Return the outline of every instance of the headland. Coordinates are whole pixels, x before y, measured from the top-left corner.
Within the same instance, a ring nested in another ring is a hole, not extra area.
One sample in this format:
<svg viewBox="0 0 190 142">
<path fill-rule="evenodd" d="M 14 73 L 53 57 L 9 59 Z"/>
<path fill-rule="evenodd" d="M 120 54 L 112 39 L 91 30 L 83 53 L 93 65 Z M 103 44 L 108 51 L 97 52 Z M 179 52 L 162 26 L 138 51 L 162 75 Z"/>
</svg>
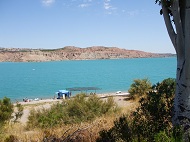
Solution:
<svg viewBox="0 0 190 142">
<path fill-rule="evenodd" d="M 74 60 L 86 60 L 107 59 L 112 59 L 133 58 L 145 58 L 174 57 L 175 55 L 176 54 L 167 53 L 163 54 L 157 53 L 153 53 L 136 50 L 131 50 L 123 49 L 116 47 L 92 46 L 94 47 L 81 48 L 73 46 L 65 46 L 67 47 L 56 49 L 39 49 L 19 48 L 0 48 L 0 62 L 40 62 L 53 61 Z"/>
</svg>

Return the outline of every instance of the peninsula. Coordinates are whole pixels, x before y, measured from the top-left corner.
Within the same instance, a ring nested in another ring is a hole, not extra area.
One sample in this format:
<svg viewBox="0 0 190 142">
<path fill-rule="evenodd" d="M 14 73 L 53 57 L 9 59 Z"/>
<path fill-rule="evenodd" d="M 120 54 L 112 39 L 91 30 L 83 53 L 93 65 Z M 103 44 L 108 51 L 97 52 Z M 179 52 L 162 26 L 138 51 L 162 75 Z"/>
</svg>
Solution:
<svg viewBox="0 0 190 142">
<path fill-rule="evenodd" d="M 110 47 L 96 46 L 84 48 L 82 48 L 71 46 L 65 46 L 67 47 L 56 49 L 38 49 L 18 48 L 0 48 L 0 62 L 34 62 L 53 61 L 74 60 L 86 60 L 107 59 L 111 59 L 132 58 L 147 58 L 152 57 L 150 58 L 159 57 L 171 57 L 176 55 L 168 53 L 165 54 L 153 53 L 135 50 L 131 50 L 123 49 L 116 47 Z"/>
</svg>

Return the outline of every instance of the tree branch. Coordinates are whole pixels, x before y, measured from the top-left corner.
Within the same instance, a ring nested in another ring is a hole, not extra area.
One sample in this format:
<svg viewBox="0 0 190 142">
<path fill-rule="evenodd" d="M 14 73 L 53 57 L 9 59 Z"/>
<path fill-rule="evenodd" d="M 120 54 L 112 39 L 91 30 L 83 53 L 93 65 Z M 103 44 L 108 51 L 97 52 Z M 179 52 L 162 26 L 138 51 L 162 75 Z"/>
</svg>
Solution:
<svg viewBox="0 0 190 142">
<path fill-rule="evenodd" d="M 169 14 L 168 9 L 166 6 L 166 3 L 165 5 L 163 0 L 161 2 L 163 15 L 165 23 L 168 33 L 173 45 L 176 50 L 177 53 L 177 49 L 175 48 L 177 48 L 176 37 L 177 36 L 172 25 Z"/>
<path fill-rule="evenodd" d="M 190 48 L 190 1 L 188 0 L 186 1 L 185 14 L 185 37 L 184 41 L 185 47 L 184 53 L 185 51 L 185 58 L 187 59 L 186 70 L 185 68 L 186 73 L 185 71 L 187 83 L 190 87 L 190 81 L 189 83 L 190 77 L 190 62 L 189 58 Z"/>
<path fill-rule="evenodd" d="M 172 7 L 172 12 L 174 20 L 174 22 L 176 29 L 177 34 L 176 43 L 177 44 L 176 47 L 177 54 L 180 58 L 184 58 L 184 54 L 185 56 L 184 51 L 185 51 L 184 46 L 185 48 L 184 43 L 184 34 L 183 25 L 185 25 L 181 22 L 183 22 L 181 19 L 181 12 L 182 10 L 179 4 L 179 0 L 173 0 Z"/>
</svg>

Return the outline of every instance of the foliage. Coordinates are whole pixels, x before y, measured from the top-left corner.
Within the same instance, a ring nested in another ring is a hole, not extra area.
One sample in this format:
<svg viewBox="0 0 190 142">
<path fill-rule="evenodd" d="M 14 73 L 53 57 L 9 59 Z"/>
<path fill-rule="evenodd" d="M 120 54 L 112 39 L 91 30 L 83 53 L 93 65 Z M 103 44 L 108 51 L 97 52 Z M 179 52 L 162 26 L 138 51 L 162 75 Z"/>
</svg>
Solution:
<svg viewBox="0 0 190 142">
<path fill-rule="evenodd" d="M 6 126 L 10 125 L 6 122 L 9 122 L 10 120 L 14 122 L 18 122 L 16 121 L 22 116 L 23 112 L 23 106 L 21 104 L 17 103 L 16 105 L 17 111 L 16 110 L 14 114 L 13 111 L 14 113 L 14 108 L 13 104 L 12 104 L 10 99 L 5 97 L 5 98 L 2 99 L 4 100 L 0 100 L 0 141 L 4 141 L 9 142 L 18 141 L 18 140 L 15 136 L 11 135 L 10 136 L 6 138 L 5 135 L 6 137 Z"/>
<path fill-rule="evenodd" d="M 134 118 L 134 130 L 140 135 L 138 136 L 153 138 L 155 134 L 161 131 L 171 128 L 172 124 L 171 124 L 173 100 L 175 91 L 175 80 L 170 78 L 164 80 L 156 85 L 153 86 L 153 90 L 148 93 L 146 97 L 141 98 L 139 102 L 141 104 L 133 114 Z"/>
<path fill-rule="evenodd" d="M 18 138 L 16 136 L 12 135 L 8 136 L 4 141 L 5 142 L 19 142 Z"/>
<path fill-rule="evenodd" d="M 169 142 L 176 141 L 181 141 L 181 136 L 179 132 L 179 131 L 172 132 L 172 126 L 171 122 L 172 112 L 172 107 L 175 90 L 175 80 L 171 78 L 169 78 L 164 80 L 160 83 L 158 83 L 152 87 L 152 91 L 149 91 L 146 96 L 144 96 L 139 100 L 140 105 L 131 115 L 130 117 L 122 117 L 118 120 L 115 123 L 114 127 L 113 127 L 109 130 L 103 130 L 100 134 L 100 138 L 96 141 L 114 141 L 112 142 L 119 141 L 171 141 Z"/>
<path fill-rule="evenodd" d="M 97 142 L 113 142 L 118 141 L 123 142 L 121 141 L 126 142 L 131 142 L 132 140 L 132 133 L 129 122 L 128 121 L 127 116 L 121 116 L 120 118 L 115 121 L 114 122 L 114 127 L 112 127 L 112 128 L 108 130 L 104 130 L 100 132 L 100 136 L 97 140 Z"/>
<path fill-rule="evenodd" d="M 165 132 L 167 131 L 160 131 L 159 133 L 155 134 L 154 139 L 155 142 L 183 142 L 183 136 L 182 129 L 179 127 L 174 127 L 172 133 L 173 134 L 169 134 Z"/>
<path fill-rule="evenodd" d="M 128 91 L 133 99 L 137 98 L 137 97 L 145 95 L 147 92 L 151 90 L 151 83 L 147 78 L 145 79 L 136 79 L 135 78 L 134 83 L 132 83 L 129 90 Z"/>
<path fill-rule="evenodd" d="M 163 131 L 159 132 L 158 134 L 156 134 L 154 138 L 155 142 L 174 142 L 175 140 L 174 139 L 169 137 L 166 133 L 165 131 Z"/>
<path fill-rule="evenodd" d="M 32 110 L 28 118 L 28 122 L 27 124 L 28 128 L 32 128 L 36 127 L 45 128 L 52 127 L 61 124 L 71 124 L 89 121 L 93 120 L 93 119 L 109 112 L 114 112 L 117 108 L 112 97 L 108 98 L 105 102 L 95 95 L 91 95 L 87 97 L 83 94 L 79 94 L 72 98 L 61 103 L 54 104 L 50 109 L 37 110 Z"/>
<path fill-rule="evenodd" d="M 0 126 L 2 126 L 5 122 L 10 120 L 12 117 L 13 110 L 13 106 L 10 100 L 10 99 L 5 97 L 3 100 L 0 100 Z"/>
</svg>

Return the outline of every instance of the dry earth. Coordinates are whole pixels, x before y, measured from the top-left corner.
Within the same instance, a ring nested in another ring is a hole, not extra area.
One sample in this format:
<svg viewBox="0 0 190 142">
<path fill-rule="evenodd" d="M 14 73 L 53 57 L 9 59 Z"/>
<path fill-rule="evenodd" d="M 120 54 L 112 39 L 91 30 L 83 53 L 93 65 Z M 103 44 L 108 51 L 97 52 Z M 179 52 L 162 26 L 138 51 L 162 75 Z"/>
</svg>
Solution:
<svg viewBox="0 0 190 142">
<path fill-rule="evenodd" d="M 96 46 L 84 48 L 80 48 L 72 46 L 68 46 L 63 48 L 57 49 L 35 49 L 7 48 L 0 48 L 0 62 L 33 62 L 52 61 L 73 60 L 85 60 L 106 59 L 111 59 L 132 58 L 140 58 L 159 57 L 167 57 L 176 56 L 172 54 L 161 54 L 145 52 L 144 51 L 132 50 L 123 49 L 115 47 L 110 47 Z"/>
</svg>

